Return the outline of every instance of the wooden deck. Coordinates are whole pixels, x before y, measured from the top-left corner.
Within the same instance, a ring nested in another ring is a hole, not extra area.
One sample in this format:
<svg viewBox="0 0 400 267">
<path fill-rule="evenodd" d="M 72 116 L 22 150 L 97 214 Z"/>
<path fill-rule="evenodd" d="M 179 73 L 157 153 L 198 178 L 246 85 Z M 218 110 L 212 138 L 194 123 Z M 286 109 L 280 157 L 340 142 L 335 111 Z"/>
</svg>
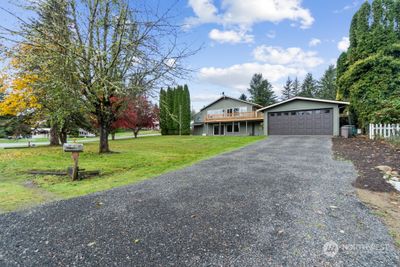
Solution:
<svg viewBox="0 0 400 267">
<path fill-rule="evenodd" d="M 215 122 L 224 122 L 245 121 L 262 121 L 264 117 L 262 112 L 257 112 L 253 111 L 255 112 L 237 112 L 233 113 L 215 114 L 212 115 L 210 114 L 206 116 L 205 121 L 206 123 Z"/>
</svg>

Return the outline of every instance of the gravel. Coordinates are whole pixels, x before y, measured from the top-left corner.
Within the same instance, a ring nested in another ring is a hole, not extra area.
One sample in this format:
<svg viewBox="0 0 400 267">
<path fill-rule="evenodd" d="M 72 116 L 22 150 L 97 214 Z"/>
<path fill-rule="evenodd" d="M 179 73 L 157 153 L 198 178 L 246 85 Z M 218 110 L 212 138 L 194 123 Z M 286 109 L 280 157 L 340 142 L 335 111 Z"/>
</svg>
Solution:
<svg viewBox="0 0 400 267">
<path fill-rule="evenodd" d="M 227 266 L 309 265 L 328 266 L 398 266 L 400 262 L 398 253 L 387 230 L 379 219 L 372 215 L 371 211 L 356 198 L 351 183 L 357 176 L 352 163 L 332 160 L 331 137 L 291 136 L 274 136 L 241 149 L 206 160 L 187 168 L 136 184 L 73 199 L 56 202 L 25 211 L 0 215 L 0 266 L 168 266 L 172 265 L 187 266 Z"/>
</svg>

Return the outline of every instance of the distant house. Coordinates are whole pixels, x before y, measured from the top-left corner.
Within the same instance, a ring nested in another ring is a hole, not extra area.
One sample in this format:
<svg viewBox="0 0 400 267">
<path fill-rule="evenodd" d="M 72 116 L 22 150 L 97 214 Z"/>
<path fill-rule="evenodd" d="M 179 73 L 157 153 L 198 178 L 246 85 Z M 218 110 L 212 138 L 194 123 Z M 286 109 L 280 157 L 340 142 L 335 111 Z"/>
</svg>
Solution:
<svg viewBox="0 0 400 267">
<path fill-rule="evenodd" d="M 31 137 L 32 139 L 41 138 L 49 138 L 50 134 L 50 128 L 31 128 Z"/>
<path fill-rule="evenodd" d="M 263 114 L 258 112 L 257 109 L 263 108 L 260 105 L 223 95 L 218 99 L 203 108 L 194 116 L 193 129 L 193 135 L 213 135 L 217 136 L 232 135 L 263 135 Z"/>
<path fill-rule="evenodd" d="M 193 125 L 193 135 L 213 135 L 217 136 L 224 135 L 331 135 L 338 136 L 340 124 L 339 120 L 349 102 L 301 97 L 296 97 L 266 107 L 262 107 L 256 104 L 226 96 L 223 96 L 203 108 L 195 115 Z"/>
<path fill-rule="evenodd" d="M 83 129 L 79 129 L 78 135 L 80 136 L 78 137 L 95 137 L 96 135 L 87 131 Z"/>
</svg>

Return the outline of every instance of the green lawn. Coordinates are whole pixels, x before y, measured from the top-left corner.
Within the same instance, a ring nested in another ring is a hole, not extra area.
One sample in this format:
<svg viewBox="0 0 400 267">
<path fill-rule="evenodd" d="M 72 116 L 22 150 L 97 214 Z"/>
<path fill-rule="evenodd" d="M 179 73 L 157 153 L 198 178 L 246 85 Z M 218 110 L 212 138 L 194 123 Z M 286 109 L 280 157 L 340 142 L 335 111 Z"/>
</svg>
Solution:
<svg viewBox="0 0 400 267">
<path fill-rule="evenodd" d="M 100 177 L 95 177 L 80 181 L 72 182 L 69 177 L 45 176 L 35 176 L 26 174 L 26 170 L 35 169 L 45 170 L 50 169 L 65 169 L 71 165 L 70 153 L 64 153 L 60 147 L 41 147 L 26 149 L 0 150 L 0 211 L 10 211 L 42 203 L 53 199 L 74 197 L 133 183 L 156 176 L 163 173 L 181 168 L 217 154 L 239 148 L 264 137 L 213 137 L 191 136 L 180 137 L 176 136 L 155 136 L 143 138 L 111 141 L 110 145 L 112 150 L 119 153 L 101 155 L 97 154 L 98 142 L 85 143 L 85 152 L 80 155 L 80 167 L 89 170 L 101 170 L 102 174 Z M 28 181 L 33 181 L 39 188 L 25 186 Z"/>
<path fill-rule="evenodd" d="M 0 138 L 0 144 L 3 143 L 26 143 L 29 141 L 34 142 L 32 143 L 39 142 L 47 142 L 50 140 L 47 138 L 24 139 L 8 139 Z M 131 131 L 127 132 L 122 132 L 116 133 L 116 138 L 120 137 L 132 137 L 133 139 L 133 133 L 134 132 Z M 155 134 L 159 134 L 160 132 L 159 131 L 151 130 L 143 130 L 139 132 L 139 135 Z M 90 137 L 86 138 L 82 137 L 78 137 L 80 138 L 75 138 L 77 141 L 86 140 L 97 140 L 100 138 L 98 137 Z M 69 140 L 72 140 L 73 138 L 69 138 Z M 111 135 L 109 138 L 111 139 Z"/>
</svg>

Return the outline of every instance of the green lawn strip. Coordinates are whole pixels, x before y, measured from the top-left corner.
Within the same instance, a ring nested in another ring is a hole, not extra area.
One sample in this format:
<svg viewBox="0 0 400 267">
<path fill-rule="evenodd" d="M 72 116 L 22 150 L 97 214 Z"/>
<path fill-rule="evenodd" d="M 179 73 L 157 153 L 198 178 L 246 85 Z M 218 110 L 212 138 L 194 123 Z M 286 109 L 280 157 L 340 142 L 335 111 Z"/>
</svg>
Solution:
<svg viewBox="0 0 400 267">
<path fill-rule="evenodd" d="M 220 153 L 230 151 L 244 146 L 255 141 L 260 140 L 264 137 L 216 137 L 186 136 L 182 137 L 174 136 L 156 136 L 144 138 L 110 141 L 111 149 L 117 153 L 98 155 L 98 142 L 85 144 L 85 152 L 80 155 L 80 167 L 89 170 L 100 170 L 103 174 L 99 177 L 95 177 L 73 183 L 68 177 L 50 176 L 33 176 L 26 174 L 26 170 L 35 169 L 45 170 L 50 169 L 65 169 L 71 165 L 70 153 L 64 153 L 60 147 L 40 147 L 32 149 L 24 149 L 0 150 L 0 210 L 13 210 L 30 205 L 35 205 L 46 201 L 46 197 L 31 188 L 24 187 L 23 183 L 32 179 L 41 189 L 61 198 L 70 198 L 129 184 L 144 180 L 170 171 L 179 169 Z"/>
<path fill-rule="evenodd" d="M 50 140 L 47 138 L 42 138 L 28 139 L 22 138 L 24 139 L 0 139 L 0 143 L 13 144 L 22 144 L 26 143 L 27 145 L 28 141 L 29 141 L 33 143 L 40 142 L 47 142 Z M 121 137 L 132 137 L 133 139 L 133 132 L 120 132 L 115 134 L 116 138 Z M 159 131 L 151 130 L 144 130 L 139 132 L 139 135 L 157 134 L 161 133 Z M 100 138 L 96 137 L 86 137 L 88 138 L 82 137 L 78 137 L 80 138 L 75 138 L 76 141 L 87 140 L 97 140 Z M 72 141 L 73 138 L 68 139 Z M 110 138 L 111 140 L 111 135 Z"/>
</svg>

